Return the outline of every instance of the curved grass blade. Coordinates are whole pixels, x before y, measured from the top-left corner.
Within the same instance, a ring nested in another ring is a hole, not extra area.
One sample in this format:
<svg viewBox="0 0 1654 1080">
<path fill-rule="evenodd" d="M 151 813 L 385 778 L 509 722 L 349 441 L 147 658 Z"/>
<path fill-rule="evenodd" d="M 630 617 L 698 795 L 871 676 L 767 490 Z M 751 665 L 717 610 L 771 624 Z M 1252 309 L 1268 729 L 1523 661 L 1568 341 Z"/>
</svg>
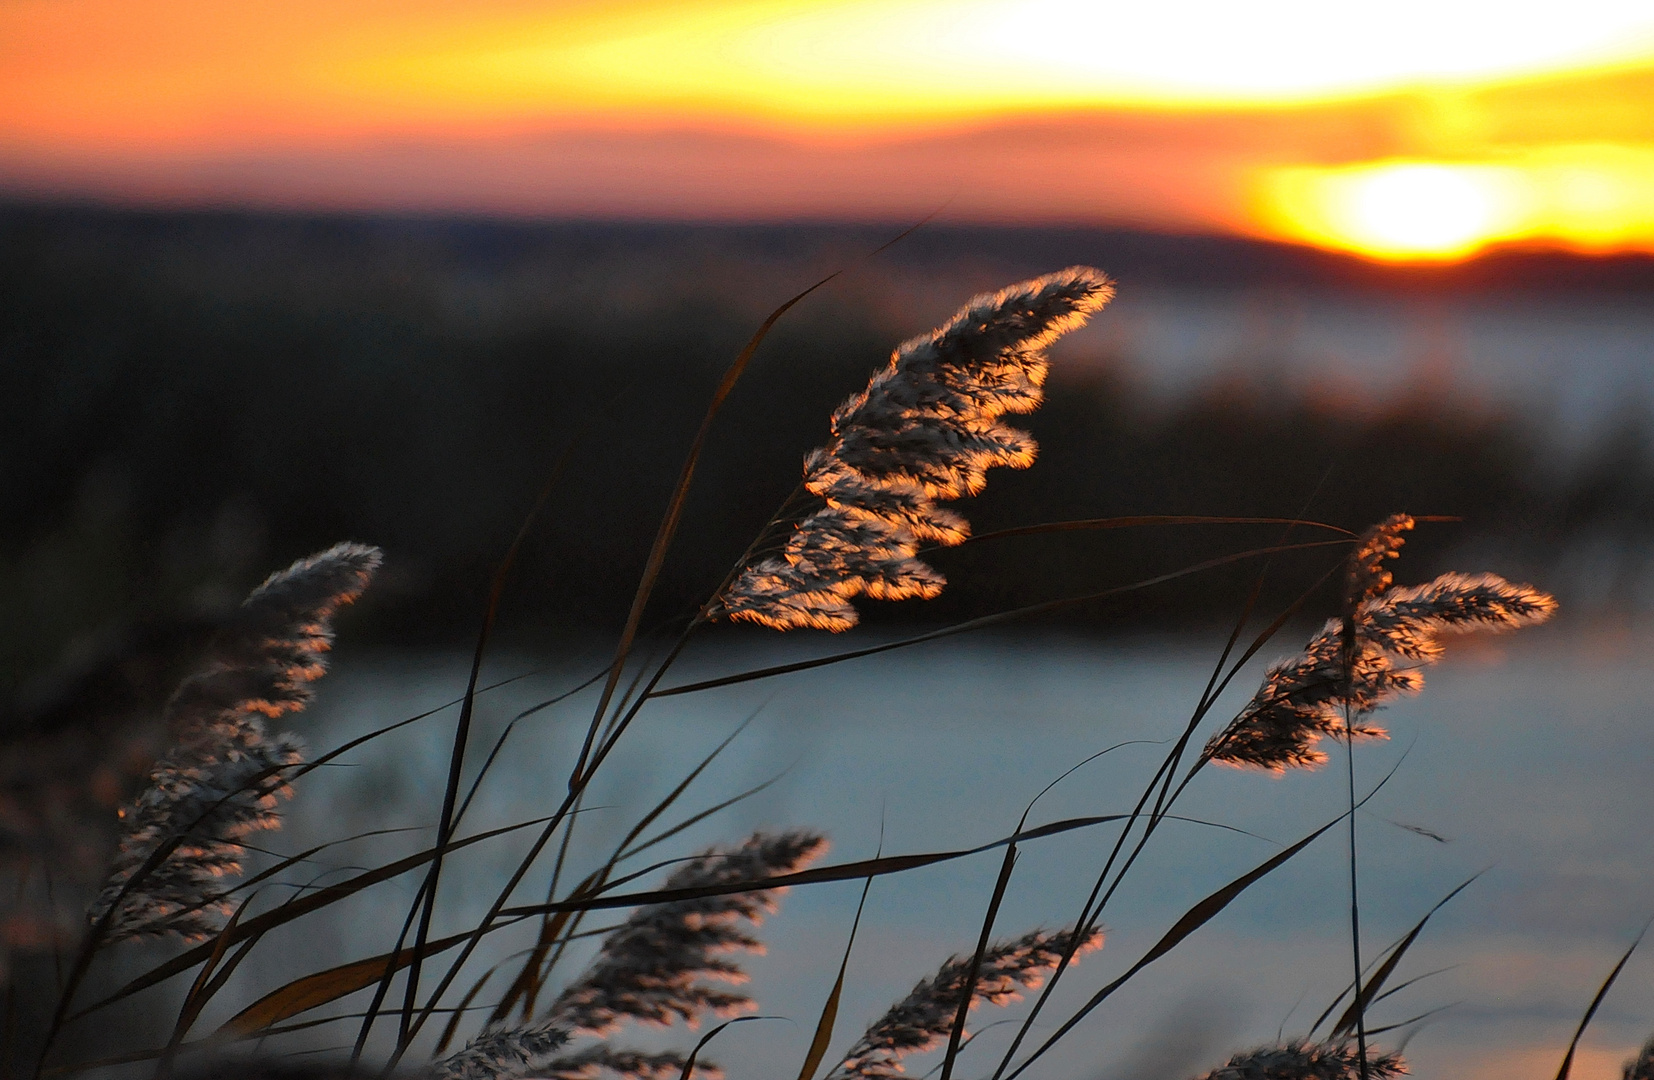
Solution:
<svg viewBox="0 0 1654 1080">
<path fill-rule="evenodd" d="M 1433 1008 L 1406 1020 L 1377 1028 L 1369 1029 L 1368 1034 L 1375 1036 L 1408 1027 L 1454 1007 L 1463 1002 L 1455 1002 Z"/>
<path fill-rule="evenodd" d="M 1604 998 L 1648 931 L 1649 924 L 1646 924 L 1622 956 L 1597 991 L 1574 1033 L 1558 1071 L 1556 1080 L 1568 1080 L 1578 1044 Z"/>
<path fill-rule="evenodd" d="M 1006 846 L 1006 851 L 983 922 L 978 944 L 973 954 L 960 995 L 960 1001 L 951 1027 L 941 1072 L 941 1080 L 951 1080 L 954 1063 L 961 1048 L 966 1021 L 977 983 L 983 958 L 989 946 L 990 936 L 1017 859 L 1017 845 L 1013 842 Z"/>
<path fill-rule="evenodd" d="M 1044 1054 L 1108 997 L 1146 967 L 1166 954 L 1215 916 L 1244 891 L 1285 863 L 1342 820 L 1341 816 L 1322 826 L 1291 846 L 1205 898 L 1188 910 L 1156 944 L 1124 974 L 1101 989 L 1018 1067 L 1008 1075 L 1013 1080 Z"/>
<path fill-rule="evenodd" d="M 957 547 L 994 540 L 1071 531 L 1100 531 L 1136 527 L 1169 525 L 1272 524 L 1318 528 L 1353 537 L 1354 533 L 1329 523 L 1297 518 L 1172 515 L 1135 515 L 1127 516 L 1057 521 L 992 531 L 965 538 Z M 941 550 L 934 547 L 925 550 Z"/>
<path fill-rule="evenodd" d="M 1253 549 L 1202 561 L 1168 573 L 1096 592 L 1048 601 L 991 614 L 911 637 L 804 661 L 799 661 L 652 691 L 645 697 L 656 698 L 685 694 L 777 676 L 861 658 L 982 629 L 1018 619 L 1054 612 L 1069 607 L 1119 596 L 1248 559 L 1285 552 L 1348 545 L 1348 540 L 1328 540 Z"/>
<path fill-rule="evenodd" d="M 178 1048 L 211 995 L 209 990 L 216 969 L 224 957 L 231 935 L 243 914 L 256 898 L 255 894 L 246 898 L 234 911 L 224 927 L 215 938 L 212 951 L 185 997 L 171 1035 L 162 1053 L 157 1071 L 157 1080 L 162 1080 L 171 1075 L 171 1067 Z M 253 938 L 239 951 L 237 959 L 244 957 L 257 938 Z M 223 980 L 217 980 L 220 987 Z"/>
<path fill-rule="evenodd" d="M 869 876 L 865 882 L 835 981 L 821 1013 L 809 1048 L 800 1069 L 798 1080 L 813 1080 L 830 1044 L 834 1029 L 848 964 L 873 878 Z"/>
<path fill-rule="evenodd" d="M 468 744 L 480 674 L 508 577 L 526 538 L 552 494 L 574 452 L 595 420 L 595 412 L 559 455 L 536 500 L 522 522 L 493 577 L 456 726 L 438 826 L 436 845 L 421 892 L 414 902 L 421 905 L 401 1018 L 400 1038 L 405 1042 L 414 1011 L 423 957 L 435 909 L 445 855 L 457 824 L 454 813 Z M 363 1030 L 371 1030 L 376 1010 L 384 995 L 378 995 Z M 392 973 L 387 969 L 383 977 L 388 982 Z M 353 1063 L 360 1051 L 353 1050 Z"/>
<path fill-rule="evenodd" d="M 1206 687 L 1182 733 L 1142 791 L 1128 821 L 1109 854 L 1074 922 L 1077 929 L 1093 927 L 1130 867 L 1145 848 L 1154 831 L 1209 758 L 1203 753 L 1193 764 L 1176 790 L 1167 795 L 1168 786 L 1187 746 L 1214 703 L 1246 663 L 1284 626 L 1294 612 L 1310 599 L 1343 564 L 1342 559 L 1255 636 L 1240 658 L 1234 660 L 1225 676 L 1217 678 L 1240 636 L 1262 589 L 1269 564 L 1265 563 L 1229 636 Z M 992 1075 L 992 1080 L 1001 1080 L 1075 956 L 1080 938 L 1076 935 L 1022 1021 Z M 1105 893 L 1105 885 L 1132 831 L 1151 796 L 1156 802 L 1140 839 Z"/>
<path fill-rule="evenodd" d="M 1482 875 L 1486 871 L 1480 871 L 1455 888 L 1433 906 L 1390 952 L 1378 969 L 1369 979 L 1360 994 L 1340 1018 L 1332 1030 L 1332 1037 L 1336 1039 L 1354 1029 L 1357 1016 L 1372 1003 L 1407 951 L 1416 940 L 1432 916 Z M 1351 988 L 1347 987 L 1345 992 L 1349 993 Z"/>
<path fill-rule="evenodd" d="M 265 995 L 243 1009 L 217 1029 L 216 1035 L 239 1036 L 251 1035 L 282 1021 L 372 985 L 388 970 L 394 973 L 412 963 L 414 949 L 409 948 L 342 965 L 296 979 Z M 468 932 L 428 942 L 425 947 L 428 955 L 435 955 L 458 944 L 469 936 Z"/>
<path fill-rule="evenodd" d="M 762 707 L 753 710 L 661 799 L 629 829 L 605 864 L 581 881 L 570 895 L 586 895 L 603 887 L 614 867 L 632 853 L 646 849 L 678 830 L 671 829 L 654 840 L 629 851 L 628 846 L 675 803 L 713 762 L 719 757 L 762 711 Z M 578 928 L 580 914 L 564 912 L 542 917 L 538 938 L 504 997 L 495 1006 L 490 1022 L 502 1022 L 519 1003 L 523 1003 L 525 1023 L 529 1018 L 540 988 L 549 974 L 546 962 L 549 955 L 554 966 L 562 951 L 550 952 L 566 929 L 572 933 Z M 565 833 L 563 844 L 548 892 L 548 901 L 554 897 L 572 831 Z M 722 807 L 767 787 L 768 783 L 691 819 L 677 828 L 685 828 Z"/>
<path fill-rule="evenodd" d="M 1372 1003 L 1376 1004 L 1396 994 L 1425 979 L 1457 969 L 1460 965 L 1449 965 L 1449 966 L 1432 970 L 1406 980 L 1387 990 L 1373 998 Z"/>
<path fill-rule="evenodd" d="M 1128 815 L 1117 814 L 1065 819 L 968 849 L 875 858 L 810 869 L 758 879 L 616 895 L 600 896 L 578 901 L 572 900 L 500 909 L 499 916 L 531 916 L 550 911 L 608 909 L 649 905 L 737 893 L 832 882 L 899 873 L 975 855 L 1017 842 L 1046 837 L 1125 819 Z"/>
<path fill-rule="evenodd" d="M 769 314 L 722 376 L 688 450 L 644 567 L 583 746 L 570 777 L 571 790 L 577 786 L 584 772 L 602 721 L 617 688 L 646 606 L 664 564 L 667 552 L 675 536 L 703 448 L 716 418 L 759 347 L 773 327 L 785 313 L 812 293 L 838 277 L 844 271 L 835 271 L 783 303 Z"/>
<path fill-rule="evenodd" d="M 487 970 L 464 996 L 459 1004 L 454 1010 L 440 1035 L 432 1054 L 433 1058 L 445 1053 L 457 1033 L 458 1027 L 471 1003 L 486 985 L 498 969 L 497 966 Z"/>
<path fill-rule="evenodd" d="M 689 1080 L 697 1060 L 699 1052 L 715 1037 L 733 1024 L 752 1021 L 787 1019 L 780 1016 L 757 1015 L 735 1018 L 724 1022 L 706 1033 L 697 1043 L 686 1060 L 680 1075 L 680 1080 Z"/>
<path fill-rule="evenodd" d="M 227 933 L 229 944 L 235 944 L 253 935 L 265 932 L 421 866 L 433 856 L 433 849 L 427 849 L 294 900 L 280 908 L 248 920 Z M 215 945 L 211 941 L 189 949 L 132 980 L 109 996 L 67 1017 L 65 1022 L 81 1018 L 104 1007 L 192 968 L 208 959 Z M 543 817 L 483 832 L 450 844 L 450 852 L 543 822 Z"/>
</svg>

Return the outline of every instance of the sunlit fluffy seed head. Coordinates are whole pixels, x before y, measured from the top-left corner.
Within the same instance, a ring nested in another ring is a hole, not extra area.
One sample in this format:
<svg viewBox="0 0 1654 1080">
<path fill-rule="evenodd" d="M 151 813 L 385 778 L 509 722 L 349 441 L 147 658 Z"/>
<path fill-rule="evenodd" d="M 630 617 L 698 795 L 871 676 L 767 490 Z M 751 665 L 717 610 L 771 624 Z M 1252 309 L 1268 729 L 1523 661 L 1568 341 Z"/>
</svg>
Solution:
<svg viewBox="0 0 1654 1080">
<path fill-rule="evenodd" d="M 304 707 L 312 697 L 311 684 L 325 672 L 335 612 L 358 597 L 382 560 L 378 548 L 342 543 L 271 576 L 248 596 L 215 640 L 203 665 L 184 681 L 168 704 L 166 717 L 176 743 L 153 770 L 150 787 L 123 814 L 123 835 L 111 877 L 88 913 L 93 922 L 108 914 L 135 873 L 163 846 L 178 840 L 172 851 L 133 886 L 110 917 L 108 939 L 171 933 L 193 940 L 215 932 L 229 905 L 220 879 L 240 873 L 245 836 L 280 825 L 274 808 L 287 791 L 283 772 L 302 761 L 302 744 L 291 735 L 269 735 L 263 721 Z"/>
<path fill-rule="evenodd" d="M 1517 585 L 1491 574 L 1469 575 L 1447 573 L 1421 586 L 1391 589 L 1362 601 L 1349 615 L 1355 639 L 1346 653 L 1343 620 L 1330 620 L 1300 654 L 1271 664 L 1258 691 L 1227 728 L 1207 743 L 1206 753 L 1214 762 L 1276 770 L 1320 765 L 1326 757 L 1316 746 L 1324 735 L 1345 736 L 1345 714 L 1351 717 L 1350 737 L 1385 737 L 1383 728 L 1359 722 L 1359 718 L 1397 696 L 1418 691 L 1424 683 L 1420 668 L 1442 657 L 1441 636 L 1473 630 L 1505 631 L 1544 622 L 1555 611 L 1555 599 L 1526 585 Z"/>
<path fill-rule="evenodd" d="M 939 1046 L 950 1033 L 969 972 L 972 956 L 950 958 L 934 976 L 921 982 L 868 1029 L 833 1072 L 829 1080 L 886 1080 L 904 1075 L 901 1059 Z M 1046 972 L 1054 970 L 1074 940 L 1072 932 L 1049 933 L 1036 930 L 1020 938 L 993 946 L 984 953 L 971 997 L 971 1009 L 983 1001 L 1000 1006 L 1019 999 L 1021 990 L 1041 986 Z M 1075 957 L 1102 946 L 1102 931 L 1092 930 L 1075 950 Z"/>
<path fill-rule="evenodd" d="M 435 1080 L 506 1080 L 533 1075 L 550 1061 L 569 1039 L 568 1031 L 544 1024 L 484 1033 L 461 1050 L 431 1064 L 427 1074 Z"/>
<path fill-rule="evenodd" d="M 611 1048 L 604 1044 L 597 1044 L 573 1054 L 557 1057 L 543 1067 L 535 1070 L 537 1080 L 598 1080 L 605 1076 L 619 1077 L 623 1080 L 676 1080 L 683 1075 L 686 1059 L 676 1052 L 648 1053 Z M 720 1067 L 697 1058 L 692 1075 L 700 1080 L 722 1080 L 724 1073 Z"/>
<path fill-rule="evenodd" d="M 765 889 L 643 906 L 607 938 L 591 968 L 563 991 L 551 1007 L 546 1023 L 571 1032 L 605 1034 L 626 1021 L 669 1025 L 675 1018 L 694 1025 L 703 1014 L 728 1015 L 751 1007 L 748 997 L 705 985 L 704 978 L 732 985 L 746 980 L 742 968 L 728 957 L 737 952 L 762 952 L 762 944 L 747 931 L 775 909 L 780 889 Z M 733 852 L 710 851 L 681 867 L 665 883 L 671 889 L 759 880 L 798 870 L 824 852 L 827 841 L 815 834 L 797 831 L 775 834 L 756 834 Z"/>
<path fill-rule="evenodd" d="M 1355 1080 L 1362 1075 L 1359 1050 L 1353 1042 L 1308 1043 L 1302 1040 L 1264 1047 L 1234 1055 L 1226 1065 L 1203 1075 L 1197 1080 Z M 1391 1080 L 1408 1072 L 1405 1060 L 1398 1054 L 1387 1054 L 1368 1049 L 1366 1075 L 1373 1080 Z"/>
<path fill-rule="evenodd" d="M 1025 468 L 1034 462 L 1038 446 L 1027 433 L 999 422 L 1002 415 L 1032 411 L 1040 403 L 1048 365 L 1043 349 L 1104 305 L 1113 294 L 1112 284 L 1097 270 L 1075 267 L 975 298 L 941 328 L 901 344 L 864 389 L 831 414 L 832 440 L 806 457 L 804 485 L 826 508 L 798 522 L 781 558 L 765 558 L 744 569 L 711 609 L 729 617 L 777 628 L 849 629 L 859 618 L 849 601 L 860 595 L 889 600 L 935 597 L 945 583 L 941 575 L 914 558 L 920 544 L 954 545 L 969 537 L 969 522 L 935 503 L 980 493 L 991 467 Z"/>
<path fill-rule="evenodd" d="M 679 1019 L 693 1026 L 705 1015 L 730 1015 L 752 1007 L 748 997 L 706 985 L 704 979 L 733 985 L 746 981 L 744 970 L 729 957 L 738 952 L 762 952 L 762 944 L 747 931 L 776 909 L 779 887 L 644 906 L 608 937 L 590 968 L 563 990 L 542 1019 L 508 1029 L 496 1020 L 464 1049 L 435 1064 L 432 1071 L 442 1080 L 510 1080 L 520 1077 L 590 1080 L 607 1071 L 629 1080 L 660 1080 L 681 1074 L 685 1060 L 674 1054 L 644 1054 L 597 1045 L 569 1054 L 557 1054 L 573 1035 L 606 1035 L 628 1022 L 663 1026 Z M 761 880 L 799 870 L 826 850 L 826 839 L 808 832 L 792 831 L 776 834 L 757 833 L 732 851 L 711 850 L 689 861 L 667 879 L 664 888 L 678 889 Z M 697 1064 L 696 1075 L 715 1080 L 722 1075 L 714 1066 Z"/>
<path fill-rule="evenodd" d="M 1404 534 L 1415 527 L 1414 518 L 1404 514 L 1396 514 L 1369 529 L 1359 537 L 1349 559 L 1346 589 L 1346 607 L 1353 607 L 1361 602 L 1378 596 L 1391 587 L 1393 576 L 1385 563 L 1398 557 L 1405 542 Z"/>
<path fill-rule="evenodd" d="M 1623 1080 L 1654 1080 L 1654 1039 L 1650 1039 L 1641 1049 L 1638 1056 L 1625 1065 L 1622 1074 Z"/>
</svg>

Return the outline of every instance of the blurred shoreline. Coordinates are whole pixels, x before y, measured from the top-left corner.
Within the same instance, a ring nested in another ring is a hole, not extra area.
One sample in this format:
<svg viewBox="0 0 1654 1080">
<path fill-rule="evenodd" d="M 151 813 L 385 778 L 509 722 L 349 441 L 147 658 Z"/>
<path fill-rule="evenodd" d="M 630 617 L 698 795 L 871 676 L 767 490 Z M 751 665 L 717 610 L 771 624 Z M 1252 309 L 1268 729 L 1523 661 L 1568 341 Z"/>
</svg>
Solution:
<svg viewBox="0 0 1654 1080">
<path fill-rule="evenodd" d="M 1499 252 L 1456 266 L 1397 267 L 1273 243 L 1105 230 L 928 225 L 873 260 L 862 258 L 897 230 L 869 225 L 727 226 L 116 209 L 15 203 L 0 208 L 0 418 L 1 594 L 9 605 L 2 682 L 10 688 L 147 620 L 208 621 L 272 567 L 346 537 L 385 546 L 390 561 L 356 632 L 383 643 L 456 643 L 473 633 L 493 566 L 561 453 L 571 461 L 508 589 L 505 624 L 526 635 L 618 624 L 683 452 L 718 375 L 773 304 L 837 268 L 848 272 L 780 322 L 717 424 L 650 620 L 696 605 L 793 484 L 800 455 L 827 436 L 826 416 L 903 338 L 937 324 L 973 293 L 1073 262 L 1097 264 L 1122 282 L 1117 305 L 1058 349 L 1046 406 L 1025 421 L 1042 446 L 1034 469 L 996 474 L 985 496 L 959 504 L 978 533 L 1042 521 L 1138 514 L 1300 515 L 1355 529 L 1396 510 L 1464 518 L 1420 532 L 1408 556 L 1418 576 L 1467 564 L 1542 583 L 1572 609 L 1622 621 L 1654 608 L 1649 541 L 1654 503 L 1654 258 Z M 936 553 L 951 587 L 935 602 L 869 606 L 873 623 L 935 623 L 1127 583 L 1279 539 L 1274 527 L 1195 527 L 1047 536 Z M 1106 634 L 1141 625 L 1162 631 L 1223 621 L 1245 600 L 1255 562 L 1112 603 L 1075 607 L 1068 624 Z M 1280 608 L 1320 574 L 1321 556 L 1275 559 L 1262 602 Z"/>
</svg>

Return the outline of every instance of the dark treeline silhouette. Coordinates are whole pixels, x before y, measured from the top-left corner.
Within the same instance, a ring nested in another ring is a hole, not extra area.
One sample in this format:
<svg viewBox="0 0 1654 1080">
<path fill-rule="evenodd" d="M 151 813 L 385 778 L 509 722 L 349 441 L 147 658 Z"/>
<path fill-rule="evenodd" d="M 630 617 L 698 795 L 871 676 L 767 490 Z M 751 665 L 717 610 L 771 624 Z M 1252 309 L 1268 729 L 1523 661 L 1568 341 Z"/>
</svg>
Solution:
<svg viewBox="0 0 1654 1080">
<path fill-rule="evenodd" d="M 681 459 L 717 378 L 769 308 L 822 274 L 847 265 L 855 272 L 782 320 L 718 423 L 652 613 L 692 610 L 796 482 L 802 453 L 825 438 L 828 410 L 862 385 L 899 337 L 924 330 L 975 289 L 1076 262 L 1094 263 L 1126 282 L 1412 291 L 1579 289 L 1646 295 L 1654 285 L 1654 263 L 1512 253 L 1449 269 L 1387 269 L 1332 255 L 1246 241 L 1079 230 L 926 228 L 867 265 L 855 261 L 895 229 L 541 224 L 210 213 L 170 214 L 16 206 L 0 213 L 0 504 L 5 683 L 15 688 L 96 633 L 159 636 L 138 618 L 200 618 L 243 594 L 265 569 L 344 538 L 380 544 L 389 555 L 382 586 L 356 633 L 399 642 L 452 641 L 473 633 L 493 567 L 561 453 L 570 459 L 514 574 L 506 623 L 519 630 L 615 625 L 622 616 Z M 1420 575 L 1470 545 L 1511 575 L 1534 573 L 1586 539 L 1625 544 L 1654 518 L 1646 423 L 1633 412 L 1582 461 L 1559 470 L 1544 434 L 1518 418 L 1424 391 L 1372 403 L 1221 374 L 1169 403 L 1137 385 L 1128 356 L 1060 354 L 1046 408 L 1026 420 L 1043 447 L 1035 469 L 996 473 L 987 495 L 960 505 L 979 533 L 1042 521 L 1128 514 L 1306 515 L 1356 529 L 1393 511 L 1463 516 L 1464 524 L 1433 526 L 1409 550 Z M 952 583 L 937 602 L 867 606 L 870 621 L 950 619 L 1121 584 L 1227 552 L 1280 541 L 1280 527 L 1183 527 L 1009 538 L 933 555 Z M 1075 610 L 1067 617 L 1102 628 L 1121 616 L 1173 625 L 1233 614 L 1256 572 L 1255 563 Z M 1275 561 L 1264 600 L 1287 603 L 1327 556 Z M 891 282 L 962 284 L 910 313 Z"/>
</svg>

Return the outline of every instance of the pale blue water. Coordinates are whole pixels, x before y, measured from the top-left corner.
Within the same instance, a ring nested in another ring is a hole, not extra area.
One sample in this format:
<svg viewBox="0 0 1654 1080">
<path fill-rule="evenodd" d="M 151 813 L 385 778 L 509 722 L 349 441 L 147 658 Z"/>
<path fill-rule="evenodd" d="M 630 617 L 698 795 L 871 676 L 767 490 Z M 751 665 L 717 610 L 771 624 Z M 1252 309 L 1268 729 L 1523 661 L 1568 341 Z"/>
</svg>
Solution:
<svg viewBox="0 0 1654 1080">
<path fill-rule="evenodd" d="M 1402 763 L 1360 820 L 1364 939 L 1368 953 L 1400 936 L 1433 902 L 1478 869 L 1488 872 L 1433 921 L 1397 978 L 1449 967 L 1374 1008 L 1375 1026 L 1448 1005 L 1407 1047 L 1420 1077 L 1548 1078 L 1593 990 L 1654 908 L 1654 710 L 1648 703 L 1654 636 L 1561 625 L 1464 647 L 1429 675 L 1425 693 L 1382 714 L 1395 739 L 1357 747 L 1361 787 Z M 1182 727 L 1222 642 L 1187 638 L 1124 644 L 1030 634 L 950 641 L 839 666 L 652 704 L 595 785 L 574 856 L 584 866 L 699 757 L 755 709 L 754 722 L 680 804 L 692 812 L 780 773 L 778 783 L 661 848 L 663 859 L 763 827 L 814 826 L 832 836 L 834 861 L 887 854 L 970 846 L 1010 832 L 1028 799 L 1072 763 L 1123 739 L 1164 739 Z M 1343 833 L 1335 829 L 1102 1006 L 1029 1075 L 1066 1080 L 1179 1080 L 1210 1068 L 1239 1046 L 1302 1030 L 1348 977 L 1348 895 Z M 1107 910 L 1108 944 L 1068 976 L 1043 1031 L 1130 964 L 1194 902 L 1340 812 L 1345 782 L 1337 753 L 1332 768 L 1282 777 L 1213 769 L 1192 785 L 1181 812 L 1261 834 L 1262 840 L 1192 824 L 1167 824 Z M 952 953 L 972 947 L 1000 858 L 994 853 L 875 882 L 852 961 L 835 1047 L 845 1047 L 865 1024 Z M 763 931 L 771 950 L 748 965 L 761 1011 L 792 1019 L 731 1027 L 708 1051 L 737 1080 L 794 1076 L 837 965 L 860 886 L 847 882 L 795 890 Z M 303 784 L 277 846 L 285 850 L 371 826 L 427 824 L 436 817 L 453 709 L 353 755 L 355 763 Z M 344 649 L 304 730 L 317 748 L 448 700 L 464 685 L 463 657 L 357 653 Z M 222 999 L 230 1004 L 302 971 L 388 948 L 412 889 L 411 879 L 362 898 L 328 926 L 261 945 Z M 526 722 L 503 756 L 465 831 L 549 812 L 560 795 L 589 696 Z M 1027 845 L 998 924 L 1005 935 L 1071 920 L 1114 833 L 1107 827 Z M 1575 1077 L 1604 1080 L 1654 1027 L 1654 953 L 1633 959 L 1596 1020 Z M 1082 769 L 1040 802 L 1032 821 L 1127 810 L 1164 749 L 1130 745 Z M 457 857 L 446 872 L 438 934 L 463 928 L 480 913 L 523 844 L 516 839 Z M 559 668 L 484 697 L 474 762 L 510 714 L 566 686 L 597 654 L 499 658 L 488 667 L 495 678 L 549 662 Z M 794 637 L 689 656 L 682 678 L 720 673 L 844 644 Z M 373 864 L 416 843 L 407 835 L 324 853 L 324 864 Z M 998 1027 L 962 1058 L 960 1075 L 974 1079 L 992 1067 Z M 1256 662 L 1216 710 L 1230 714 L 1256 685 Z M 355 1025 L 314 1031 L 310 1046 L 349 1042 Z M 692 1045 L 692 1033 L 642 1033 L 637 1044 Z M 491 939 L 489 963 L 522 944 L 505 932 Z M 537 870 L 519 894 L 526 903 L 543 894 L 547 874 Z M 1432 830 L 1450 841 L 1440 844 L 1390 822 Z M 992 1009 L 975 1014 L 975 1028 L 999 1018 Z"/>
<path fill-rule="evenodd" d="M 1571 449 L 1589 441 L 1593 429 L 1630 409 L 1645 414 L 1654 402 L 1654 308 L 1640 299 L 1580 294 L 1549 296 L 1535 292 L 1470 296 L 1387 296 L 1290 290 L 1203 290 L 1133 287 L 1128 281 L 1107 315 L 1078 333 L 1069 348 L 1101 347 L 1128 359 L 1135 373 L 1161 391 L 1172 394 L 1225 370 L 1253 378 L 1339 389 L 1378 408 L 1393 397 L 1423 388 L 1436 400 L 1448 394 L 1465 404 L 1511 409 L 1532 418 Z"/>
</svg>

